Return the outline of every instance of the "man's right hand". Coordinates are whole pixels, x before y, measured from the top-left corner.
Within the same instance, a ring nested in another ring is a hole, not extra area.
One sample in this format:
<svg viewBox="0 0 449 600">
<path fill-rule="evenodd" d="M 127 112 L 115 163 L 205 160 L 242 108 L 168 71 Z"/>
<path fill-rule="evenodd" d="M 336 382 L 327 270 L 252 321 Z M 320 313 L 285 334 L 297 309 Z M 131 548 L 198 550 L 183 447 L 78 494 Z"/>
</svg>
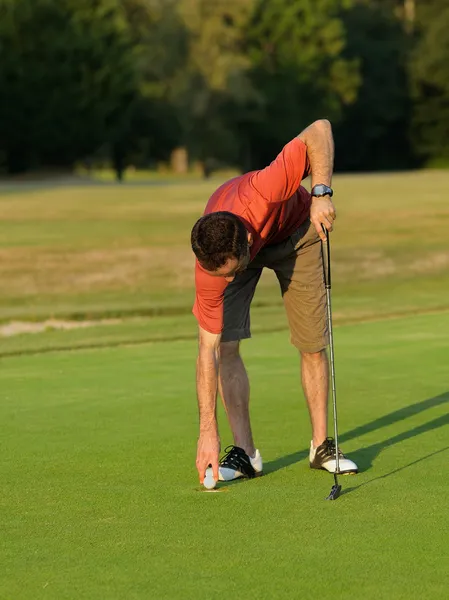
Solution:
<svg viewBox="0 0 449 600">
<path fill-rule="evenodd" d="M 214 480 L 217 482 L 219 479 L 219 470 L 218 466 L 220 447 L 220 441 L 217 430 L 214 430 L 206 432 L 201 432 L 198 440 L 196 466 L 198 471 L 200 484 L 203 484 L 206 470 L 210 464 L 212 467 Z"/>
</svg>

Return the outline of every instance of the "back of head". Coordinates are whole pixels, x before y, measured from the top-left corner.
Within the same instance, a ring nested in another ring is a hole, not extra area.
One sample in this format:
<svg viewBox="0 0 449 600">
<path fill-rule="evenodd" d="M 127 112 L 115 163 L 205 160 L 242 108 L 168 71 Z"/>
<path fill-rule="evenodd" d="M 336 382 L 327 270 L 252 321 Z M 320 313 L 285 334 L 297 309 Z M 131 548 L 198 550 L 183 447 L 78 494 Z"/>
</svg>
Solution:
<svg viewBox="0 0 449 600">
<path fill-rule="evenodd" d="M 193 227 L 191 235 L 191 240 L 192 248 L 196 256 L 202 267 L 209 271 L 215 271 L 225 264 L 229 258 L 237 258 L 239 261 L 247 252 L 248 245 L 247 232 L 245 227 L 238 217 L 231 213 L 223 211 L 208 214 L 200 218 Z"/>
</svg>

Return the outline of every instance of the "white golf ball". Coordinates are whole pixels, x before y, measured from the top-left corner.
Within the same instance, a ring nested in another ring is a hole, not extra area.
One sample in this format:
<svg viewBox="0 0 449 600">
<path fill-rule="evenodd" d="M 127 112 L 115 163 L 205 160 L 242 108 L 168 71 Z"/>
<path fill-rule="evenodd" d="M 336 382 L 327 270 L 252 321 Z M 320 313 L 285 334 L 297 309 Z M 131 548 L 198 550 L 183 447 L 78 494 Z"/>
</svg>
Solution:
<svg viewBox="0 0 449 600">
<path fill-rule="evenodd" d="M 216 482 L 213 476 L 213 472 L 212 468 L 208 468 L 206 471 L 205 478 L 203 482 L 204 487 L 209 490 L 211 490 L 215 488 L 216 484 Z"/>
</svg>

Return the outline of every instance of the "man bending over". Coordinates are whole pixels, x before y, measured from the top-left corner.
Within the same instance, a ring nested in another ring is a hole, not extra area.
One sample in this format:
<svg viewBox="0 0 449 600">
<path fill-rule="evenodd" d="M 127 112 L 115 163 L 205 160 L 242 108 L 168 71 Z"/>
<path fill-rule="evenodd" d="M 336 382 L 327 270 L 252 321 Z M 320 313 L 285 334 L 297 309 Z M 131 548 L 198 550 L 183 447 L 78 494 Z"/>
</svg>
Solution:
<svg viewBox="0 0 449 600">
<path fill-rule="evenodd" d="M 191 238 L 192 247 L 197 259 L 195 272 L 196 296 L 193 311 L 199 326 L 199 352 L 197 362 L 197 390 L 200 424 L 196 464 L 201 484 L 208 466 L 212 466 L 215 480 L 230 480 L 239 477 L 253 477 L 262 473 L 262 458 L 253 441 L 249 413 L 249 380 L 239 351 L 240 341 L 250 337 L 250 305 L 264 266 L 274 270 L 279 282 L 288 318 L 292 342 L 300 351 L 302 384 L 308 406 L 312 428 L 309 460 L 311 468 L 335 472 L 335 442 L 327 436 L 329 375 L 326 348 L 328 341 L 321 241 L 326 241 L 322 226 L 331 232 L 336 215 L 332 199 L 331 181 L 333 170 L 334 148 L 331 126 L 327 120 L 319 120 L 310 125 L 297 137 L 288 143 L 268 167 L 232 179 L 218 188 L 208 201 L 204 214 L 193 227 Z M 220 443 L 216 414 L 217 389 L 220 391 L 234 439 L 232 449 L 219 461 Z M 340 453 L 340 472 L 357 472 L 357 465 Z M 301 186 L 301 181 L 310 174 L 312 178 L 312 194 Z"/>
</svg>

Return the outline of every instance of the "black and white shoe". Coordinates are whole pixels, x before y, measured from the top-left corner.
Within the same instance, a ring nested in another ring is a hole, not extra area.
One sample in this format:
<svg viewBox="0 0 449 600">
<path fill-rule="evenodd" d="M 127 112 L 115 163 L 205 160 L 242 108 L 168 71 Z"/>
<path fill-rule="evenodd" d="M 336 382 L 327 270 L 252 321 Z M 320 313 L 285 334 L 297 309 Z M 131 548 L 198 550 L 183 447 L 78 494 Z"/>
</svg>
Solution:
<svg viewBox="0 0 449 600">
<path fill-rule="evenodd" d="M 253 458 L 247 455 L 242 448 L 235 446 L 228 446 L 225 450 L 226 455 L 222 457 L 219 464 L 219 481 L 230 481 L 242 477 L 253 478 L 262 474 L 263 465 L 259 450 L 257 450 Z"/>
<path fill-rule="evenodd" d="M 316 469 L 323 469 L 329 471 L 327 472 L 335 473 L 336 469 L 335 444 L 334 438 L 328 438 L 318 447 L 314 449 L 313 442 L 311 442 L 309 458 L 310 467 Z M 339 448 L 339 473 L 346 474 L 355 474 L 358 472 L 358 468 L 356 464 L 345 456 Z"/>
</svg>

